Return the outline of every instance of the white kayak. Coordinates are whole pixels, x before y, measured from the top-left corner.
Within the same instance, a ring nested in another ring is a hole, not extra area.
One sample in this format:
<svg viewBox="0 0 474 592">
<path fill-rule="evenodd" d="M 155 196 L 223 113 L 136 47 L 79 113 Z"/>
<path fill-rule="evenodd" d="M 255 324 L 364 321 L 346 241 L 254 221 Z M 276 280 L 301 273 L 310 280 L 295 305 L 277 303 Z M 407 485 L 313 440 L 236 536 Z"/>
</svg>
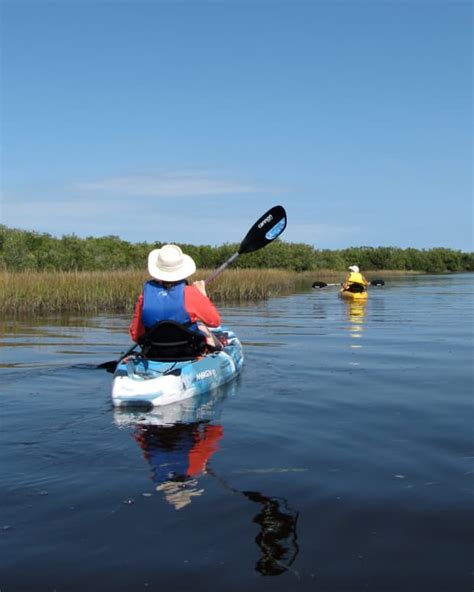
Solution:
<svg viewBox="0 0 474 592">
<path fill-rule="evenodd" d="M 208 392 L 234 379 L 241 370 L 244 358 L 241 343 L 232 331 L 220 328 L 219 333 L 224 335 L 226 344 L 221 350 L 206 354 L 193 359 L 174 361 L 162 361 L 145 358 L 142 353 L 132 353 L 119 362 L 115 370 L 112 385 L 112 402 L 115 407 L 132 407 L 137 406 L 150 408 L 178 402 L 200 394 Z"/>
</svg>

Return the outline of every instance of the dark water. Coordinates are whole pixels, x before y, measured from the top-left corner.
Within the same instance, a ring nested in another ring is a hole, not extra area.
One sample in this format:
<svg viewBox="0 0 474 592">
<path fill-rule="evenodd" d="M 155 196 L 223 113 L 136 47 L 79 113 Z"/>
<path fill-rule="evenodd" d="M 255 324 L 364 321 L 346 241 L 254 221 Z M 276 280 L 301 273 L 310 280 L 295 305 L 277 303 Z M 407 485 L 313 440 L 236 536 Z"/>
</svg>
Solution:
<svg viewBox="0 0 474 592">
<path fill-rule="evenodd" d="M 237 381 L 212 396 L 153 414 L 124 415 L 114 412 L 110 400 L 111 375 L 91 366 L 112 359 L 129 346 L 126 317 L 54 318 L 1 322 L 0 540 L 0 592 L 33 591 L 241 590 L 390 591 L 472 591 L 473 397 L 473 309 L 474 275 L 403 278 L 372 289 L 366 306 L 342 302 L 331 287 L 248 306 L 221 308 L 224 320 L 243 340 L 246 358 L 243 372 Z"/>
</svg>

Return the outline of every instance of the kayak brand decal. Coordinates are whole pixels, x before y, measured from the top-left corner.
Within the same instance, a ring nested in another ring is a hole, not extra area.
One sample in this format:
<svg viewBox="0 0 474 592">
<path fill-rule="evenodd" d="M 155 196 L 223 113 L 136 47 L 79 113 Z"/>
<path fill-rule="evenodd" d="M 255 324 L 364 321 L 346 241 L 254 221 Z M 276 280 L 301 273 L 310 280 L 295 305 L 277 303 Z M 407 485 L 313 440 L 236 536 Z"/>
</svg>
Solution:
<svg viewBox="0 0 474 592">
<path fill-rule="evenodd" d="M 206 369 L 196 374 L 196 380 L 202 380 L 206 378 L 215 377 L 217 377 L 217 373 L 215 369 Z"/>
<path fill-rule="evenodd" d="M 278 236 L 282 232 L 285 227 L 286 223 L 286 218 L 283 218 L 265 234 L 266 239 L 271 240 L 272 240 Z"/>
</svg>

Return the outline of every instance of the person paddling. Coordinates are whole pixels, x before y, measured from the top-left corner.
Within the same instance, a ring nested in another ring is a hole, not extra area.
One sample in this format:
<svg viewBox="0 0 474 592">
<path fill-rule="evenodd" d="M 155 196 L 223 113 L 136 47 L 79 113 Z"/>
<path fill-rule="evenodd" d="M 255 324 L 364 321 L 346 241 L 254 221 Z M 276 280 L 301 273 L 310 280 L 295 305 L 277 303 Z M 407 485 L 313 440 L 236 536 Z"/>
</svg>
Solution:
<svg viewBox="0 0 474 592">
<path fill-rule="evenodd" d="M 133 341 L 137 342 L 153 325 L 160 321 L 171 320 L 185 325 L 192 330 L 198 331 L 204 334 L 209 345 L 220 348 L 223 346 L 207 327 L 218 328 L 222 322 L 219 312 L 207 295 L 204 281 L 195 281 L 191 285 L 185 280 L 196 271 L 196 264 L 191 257 L 183 253 L 179 246 L 172 244 L 167 244 L 159 249 L 155 249 L 150 252 L 148 258 L 148 272 L 153 279 L 146 282 L 135 306 L 134 315 L 129 328 L 129 333 Z"/>
<path fill-rule="evenodd" d="M 342 285 L 341 292 L 347 291 L 356 292 L 362 292 L 366 291 L 369 282 L 360 272 L 360 268 L 356 265 L 352 265 L 347 268 L 351 271 L 347 275 Z"/>
</svg>

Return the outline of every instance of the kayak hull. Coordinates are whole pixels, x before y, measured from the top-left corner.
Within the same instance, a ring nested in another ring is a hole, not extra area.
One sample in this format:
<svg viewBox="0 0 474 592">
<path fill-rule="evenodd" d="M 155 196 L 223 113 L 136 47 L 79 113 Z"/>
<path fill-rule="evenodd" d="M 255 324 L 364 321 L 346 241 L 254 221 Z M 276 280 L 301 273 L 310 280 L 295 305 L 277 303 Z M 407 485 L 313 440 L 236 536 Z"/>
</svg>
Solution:
<svg viewBox="0 0 474 592">
<path fill-rule="evenodd" d="M 114 373 L 112 388 L 112 402 L 115 407 L 125 407 L 144 406 L 149 408 L 178 402 L 200 394 L 208 392 L 234 379 L 240 371 L 243 364 L 243 353 L 241 343 L 232 331 L 224 330 L 228 342 L 223 350 L 211 353 L 196 359 L 176 362 L 147 360 L 137 354 L 132 354 L 119 363 Z"/>
<path fill-rule="evenodd" d="M 339 291 L 339 296 L 344 299 L 355 301 L 362 301 L 367 300 L 368 296 L 368 292 L 367 291 L 358 293 L 351 292 L 346 290 L 344 291 L 340 290 L 342 291 Z"/>
</svg>

